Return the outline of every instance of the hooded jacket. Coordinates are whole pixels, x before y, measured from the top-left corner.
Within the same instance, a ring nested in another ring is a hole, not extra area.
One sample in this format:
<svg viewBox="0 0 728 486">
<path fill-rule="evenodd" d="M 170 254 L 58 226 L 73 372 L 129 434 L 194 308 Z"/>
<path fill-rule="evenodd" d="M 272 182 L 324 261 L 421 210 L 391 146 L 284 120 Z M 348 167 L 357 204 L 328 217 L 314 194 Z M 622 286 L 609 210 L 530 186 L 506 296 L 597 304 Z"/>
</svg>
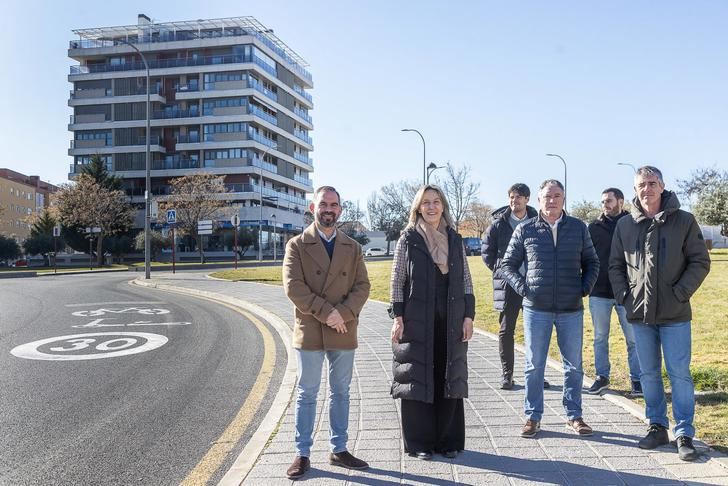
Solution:
<svg viewBox="0 0 728 486">
<path fill-rule="evenodd" d="M 609 263 L 609 276 L 617 303 L 624 305 L 629 321 L 653 325 L 683 322 L 693 319 L 689 299 L 699 287 L 710 271 L 710 257 L 701 231 L 693 215 L 680 209 L 680 203 L 674 192 L 663 191 L 660 211 L 652 218 L 647 217 L 638 199 L 634 199 L 631 215 L 623 218 L 618 222 L 613 239 Z"/>
<path fill-rule="evenodd" d="M 600 268 L 598 278 L 590 296 L 613 299 L 614 295 L 609 278 L 609 259 L 612 239 L 618 220 L 630 213 L 623 211 L 614 218 L 607 218 L 603 213 L 594 221 L 588 225 L 589 232 L 600 262 Z"/>
</svg>

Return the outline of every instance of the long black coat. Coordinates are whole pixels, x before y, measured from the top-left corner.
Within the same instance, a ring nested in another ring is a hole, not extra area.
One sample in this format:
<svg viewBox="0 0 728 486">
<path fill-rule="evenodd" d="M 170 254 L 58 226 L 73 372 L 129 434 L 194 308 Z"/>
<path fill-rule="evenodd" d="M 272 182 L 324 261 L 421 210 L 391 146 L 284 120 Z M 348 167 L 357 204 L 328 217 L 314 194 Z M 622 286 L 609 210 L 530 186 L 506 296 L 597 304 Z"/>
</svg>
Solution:
<svg viewBox="0 0 728 486">
<path fill-rule="evenodd" d="M 399 343 L 393 343 L 393 380 L 391 391 L 393 397 L 432 403 L 434 399 L 434 334 L 436 275 L 436 268 L 423 238 L 413 227 L 404 232 L 400 239 L 406 246 L 407 278 L 404 290 L 403 315 L 404 331 Z M 448 262 L 449 267 L 448 292 L 447 353 L 444 398 L 466 398 L 468 394 L 467 375 L 467 342 L 462 342 L 463 335 L 462 330 L 465 317 L 475 317 L 475 301 L 472 294 L 464 294 L 464 251 L 461 236 L 448 227 Z"/>
<path fill-rule="evenodd" d="M 486 232 L 486 235 L 482 247 L 481 255 L 485 264 L 492 272 L 494 309 L 501 311 L 505 308 L 506 299 L 508 294 L 507 290 L 508 284 L 507 280 L 502 273 L 500 266 L 511 238 L 513 231 L 510 222 L 510 218 L 512 210 L 508 205 L 495 210 L 492 214 L 493 222 Z M 537 216 L 539 212 L 534 208 L 527 205 L 527 217 L 530 218 Z"/>
</svg>

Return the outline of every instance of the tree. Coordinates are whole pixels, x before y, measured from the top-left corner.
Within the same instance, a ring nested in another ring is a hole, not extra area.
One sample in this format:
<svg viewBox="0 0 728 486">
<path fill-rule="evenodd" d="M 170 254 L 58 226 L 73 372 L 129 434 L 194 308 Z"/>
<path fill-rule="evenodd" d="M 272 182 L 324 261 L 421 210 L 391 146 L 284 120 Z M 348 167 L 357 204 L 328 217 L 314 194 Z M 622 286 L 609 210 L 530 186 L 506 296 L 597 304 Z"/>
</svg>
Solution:
<svg viewBox="0 0 728 486">
<path fill-rule="evenodd" d="M 95 181 L 93 177 L 85 174 L 80 174 L 75 184 L 63 184 L 56 194 L 57 209 L 61 223 L 72 228 L 100 228 L 100 233 L 96 234 L 97 242 L 96 252 L 98 265 L 103 264 L 103 245 L 104 237 L 124 232 L 130 228 L 135 214 L 135 209 L 128 203 L 127 198 L 123 191 L 105 188 Z"/>
<path fill-rule="evenodd" d="M 160 202 L 160 212 L 163 216 L 167 208 L 176 208 L 176 226 L 180 233 L 192 239 L 197 233 L 197 225 L 200 220 L 214 220 L 216 216 L 224 216 L 222 209 L 228 206 L 222 196 L 227 191 L 224 185 L 224 178 L 210 173 L 199 172 L 187 176 L 176 178 L 171 181 L 171 194 Z M 197 241 L 201 264 L 205 262 L 202 241 Z"/>
<path fill-rule="evenodd" d="M 99 154 L 93 154 L 88 164 L 81 167 L 81 174 L 89 176 L 100 186 L 110 190 L 122 190 L 122 178 L 109 174 L 105 163 Z"/>
<path fill-rule="evenodd" d="M 345 200 L 341 202 L 342 212 L 337 224 L 337 229 L 343 232 L 359 243 L 361 245 L 365 245 L 369 242 L 369 238 L 365 234 L 366 229 L 362 223 L 366 213 L 359 209 L 358 203 L 356 204 L 352 201 Z"/>
<path fill-rule="evenodd" d="M 477 237 L 482 237 L 483 234 L 491 224 L 493 208 L 489 205 L 478 201 L 472 201 L 468 209 L 466 218 L 463 222 L 463 229 L 468 230 L 477 235 Z"/>
<path fill-rule="evenodd" d="M 240 257 L 243 257 L 248 250 L 252 248 L 257 248 L 258 236 L 258 232 L 257 228 L 243 227 L 241 226 L 238 230 L 238 246 L 240 249 L 238 253 Z M 224 234 L 224 242 L 226 246 L 234 246 L 234 232 Z"/>
<path fill-rule="evenodd" d="M 677 182 L 681 194 L 685 195 L 692 203 L 692 209 L 698 221 L 703 224 L 721 226 L 721 234 L 728 237 L 728 171 L 714 168 L 700 168 L 692 172 L 689 179 L 681 180 Z"/>
<path fill-rule="evenodd" d="M 598 218 L 602 211 L 600 205 L 591 201 L 582 200 L 572 204 L 571 208 L 570 215 L 579 219 L 588 224 Z"/>
<path fill-rule="evenodd" d="M 450 212 L 455 224 L 455 230 L 459 232 L 459 226 L 467 217 L 469 208 L 476 199 L 481 184 L 472 181 L 471 167 L 467 165 L 457 168 L 448 162 L 446 170 L 446 174 L 443 180 L 438 179 L 448 201 L 450 208 Z"/>
<path fill-rule="evenodd" d="M 135 238 L 133 235 L 133 230 L 126 231 L 128 232 L 107 237 L 104 241 L 104 246 L 112 256 L 116 262 L 120 263 L 123 257 L 128 253 L 130 253 L 135 250 Z M 141 234 L 143 234 L 142 230 Z"/>
<path fill-rule="evenodd" d="M 53 229 L 57 225 L 57 220 L 49 210 L 45 209 L 39 214 L 32 219 L 30 235 L 23 243 L 23 248 L 26 254 L 33 255 L 42 255 L 46 261 L 45 264 L 50 266 L 49 254 L 55 251 L 57 247 L 64 248 L 65 244 L 62 239 L 54 242 Z"/>
<path fill-rule="evenodd" d="M 20 247 L 16 241 L 12 238 L 0 235 L 0 261 L 7 261 L 16 259 L 21 255 L 21 251 Z"/>
<path fill-rule="evenodd" d="M 722 171 L 714 167 L 709 168 L 699 168 L 692 171 L 688 179 L 677 179 L 678 192 L 686 197 L 691 201 L 705 191 L 710 191 L 720 186 L 728 181 L 728 171 Z"/>
<path fill-rule="evenodd" d="M 159 255 L 163 249 L 172 247 L 171 236 L 166 237 L 160 232 L 153 230 L 149 232 L 150 236 L 150 245 L 151 261 L 158 261 Z M 134 242 L 134 247 L 138 250 L 144 251 L 145 247 L 145 234 L 143 230 L 136 235 Z"/>
</svg>

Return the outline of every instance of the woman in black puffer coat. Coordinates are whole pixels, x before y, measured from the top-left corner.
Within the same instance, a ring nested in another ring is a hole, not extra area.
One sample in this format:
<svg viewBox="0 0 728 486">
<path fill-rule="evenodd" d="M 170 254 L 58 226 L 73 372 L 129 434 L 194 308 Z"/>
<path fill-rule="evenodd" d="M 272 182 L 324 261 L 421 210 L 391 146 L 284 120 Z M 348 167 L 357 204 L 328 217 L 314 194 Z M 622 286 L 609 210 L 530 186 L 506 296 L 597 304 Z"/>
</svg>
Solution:
<svg viewBox="0 0 728 486">
<path fill-rule="evenodd" d="M 408 225 L 397 243 L 392 269 L 390 315 L 393 319 L 392 338 L 394 355 L 392 393 L 393 398 L 400 398 L 405 451 L 422 459 L 430 459 L 433 451 L 452 458 L 464 449 L 465 431 L 463 398 L 467 398 L 467 341 L 472 337 L 475 305 L 471 278 L 461 237 L 455 232 L 445 196 L 437 186 L 427 185 L 419 190 L 412 204 Z"/>
</svg>

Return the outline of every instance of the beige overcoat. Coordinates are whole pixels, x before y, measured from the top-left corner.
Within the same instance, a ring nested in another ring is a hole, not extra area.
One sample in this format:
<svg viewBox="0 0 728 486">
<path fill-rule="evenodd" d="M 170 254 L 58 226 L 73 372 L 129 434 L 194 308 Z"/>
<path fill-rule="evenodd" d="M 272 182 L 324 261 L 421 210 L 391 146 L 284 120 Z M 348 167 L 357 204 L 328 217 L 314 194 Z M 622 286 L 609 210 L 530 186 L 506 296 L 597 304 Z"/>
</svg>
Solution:
<svg viewBox="0 0 728 486">
<path fill-rule="evenodd" d="M 369 296 L 370 284 L 360 245 L 341 231 L 337 231 L 332 259 L 330 259 L 314 223 L 308 226 L 301 235 L 294 237 L 287 243 L 283 267 L 283 282 L 285 293 L 295 306 L 295 323 L 293 335 L 293 348 L 306 350 L 322 350 L 355 349 L 357 345 L 357 330 L 359 314 Z M 335 307 L 345 322 L 348 332 L 338 333 L 326 324 L 327 317 Z"/>
</svg>

